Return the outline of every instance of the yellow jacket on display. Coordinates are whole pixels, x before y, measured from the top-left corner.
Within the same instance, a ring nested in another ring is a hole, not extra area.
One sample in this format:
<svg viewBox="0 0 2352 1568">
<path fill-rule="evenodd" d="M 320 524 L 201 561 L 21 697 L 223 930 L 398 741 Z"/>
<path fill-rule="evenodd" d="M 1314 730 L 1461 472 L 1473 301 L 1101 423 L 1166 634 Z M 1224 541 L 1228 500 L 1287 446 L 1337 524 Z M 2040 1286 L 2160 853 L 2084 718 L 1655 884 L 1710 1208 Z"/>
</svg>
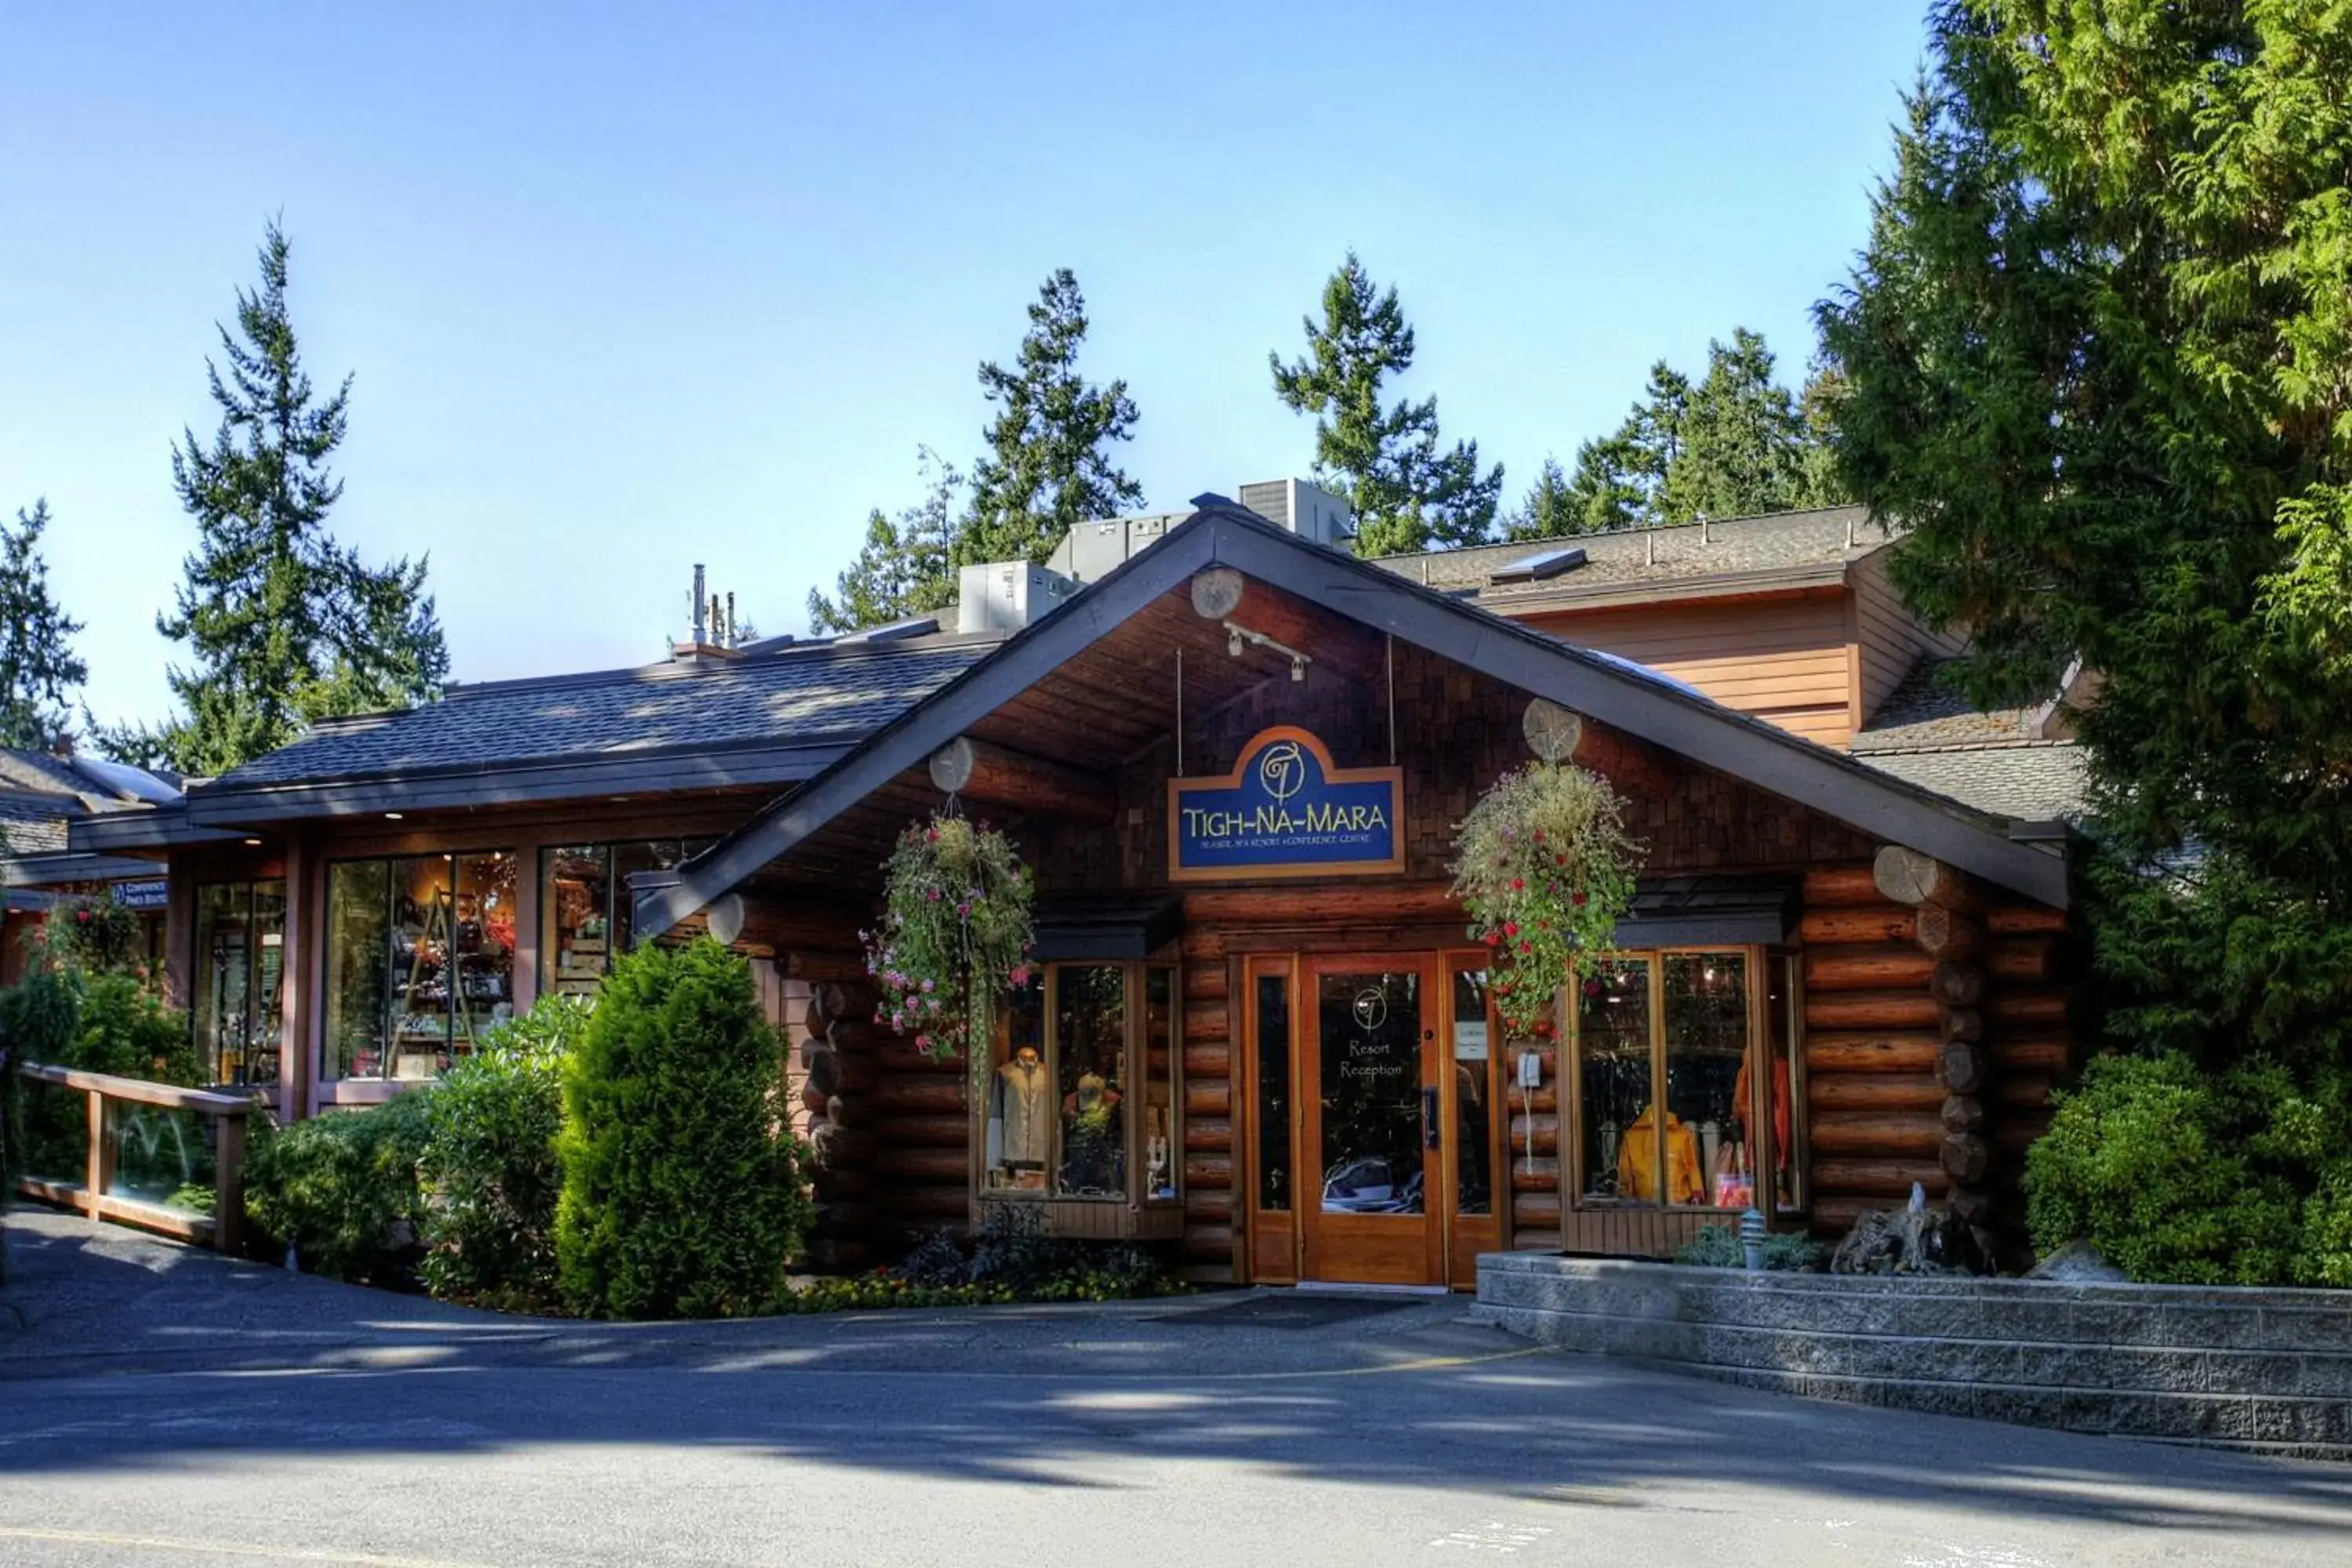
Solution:
<svg viewBox="0 0 2352 1568">
<path fill-rule="evenodd" d="M 1654 1103 L 1623 1133 L 1617 1156 L 1620 1196 L 1643 1202 L 1657 1202 L 1656 1108 Z M 1695 1134 L 1671 1112 L 1665 1113 L 1667 1203 L 1671 1205 L 1704 1205 L 1708 1201 Z"/>
</svg>

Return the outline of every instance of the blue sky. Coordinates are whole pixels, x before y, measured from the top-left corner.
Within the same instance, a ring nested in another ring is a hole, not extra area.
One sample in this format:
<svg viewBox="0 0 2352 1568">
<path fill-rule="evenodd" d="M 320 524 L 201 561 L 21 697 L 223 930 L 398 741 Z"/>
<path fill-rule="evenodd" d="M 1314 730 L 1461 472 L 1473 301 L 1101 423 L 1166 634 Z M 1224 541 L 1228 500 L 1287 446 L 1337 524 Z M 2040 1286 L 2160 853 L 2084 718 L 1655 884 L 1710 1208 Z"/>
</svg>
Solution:
<svg viewBox="0 0 2352 1568">
<path fill-rule="evenodd" d="M 1089 374 L 1126 378 L 1142 417 L 1124 459 L 1154 506 L 1309 468 L 1312 428 L 1274 400 L 1265 355 L 1297 349 L 1301 317 L 1347 247 L 1401 291 L 1421 348 L 1407 390 L 1437 393 L 1447 435 L 1475 437 L 1518 492 L 1543 458 L 1614 426 L 1658 356 L 1692 368 L 1736 324 L 1764 331 L 1793 384 L 1811 351 L 1810 305 L 1845 274 L 1924 33 L 1903 0 L 1600 5 L 1549 5 L 330 6 L 15 5 L 0 19 L 0 509 L 50 499 L 52 584 L 78 617 L 100 718 L 163 717 L 171 647 L 152 629 L 194 536 L 169 486 L 169 445 L 185 424 L 211 437 L 203 365 L 272 212 L 294 240 L 294 311 L 314 377 L 356 374 L 336 533 L 373 555 L 426 552 L 460 680 L 643 662 L 680 629 L 694 561 L 766 632 L 801 628 L 804 596 L 853 552 L 867 508 L 915 500 L 919 443 L 966 462 L 987 418 L 973 368 L 1013 353 L 1035 287 L 1054 266 L 1075 268 L 1090 302 Z"/>
</svg>

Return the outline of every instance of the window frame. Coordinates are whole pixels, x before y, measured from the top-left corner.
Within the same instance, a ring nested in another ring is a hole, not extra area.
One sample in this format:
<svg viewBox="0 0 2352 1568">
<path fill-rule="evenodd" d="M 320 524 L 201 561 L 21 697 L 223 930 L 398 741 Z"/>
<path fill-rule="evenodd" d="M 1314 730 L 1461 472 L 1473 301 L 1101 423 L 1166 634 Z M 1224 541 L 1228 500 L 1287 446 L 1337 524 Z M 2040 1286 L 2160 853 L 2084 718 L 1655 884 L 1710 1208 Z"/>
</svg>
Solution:
<svg viewBox="0 0 2352 1568">
<path fill-rule="evenodd" d="M 1751 1203 L 1771 1221 L 1798 1221 L 1809 1212 L 1811 1198 L 1802 1040 L 1801 966 L 1793 950 L 1749 943 L 1702 943 L 1624 948 L 1609 956 L 1644 963 L 1649 1004 L 1650 1104 L 1666 1107 L 1669 1050 L 1665 990 L 1665 961 L 1676 956 L 1738 955 L 1747 967 L 1745 1072 L 1748 1086 L 1748 1103 L 1739 1108 L 1751 1136 L 1751 1166 L 1757 1185 Z M 1596 1214 L 1735 1216 L 1738 1211 L 1710 1204 L 1676 1204 L 1662 1200 L 1672 1190 L 1666 1180 L 1667 1140 L 1662 1114 L 1655 1139 L 1659 1203 L 1592 1202 L 1586 1157 L 1582 1011 L 1580 977 L 1571 979 L 1562 1033 L 1565 1047 L 1560 1075 L 1564 1118 L 1563 1196 L 1572 1210 Z M 1797 1205 L 1786 1208 L 1775 1205 L 1767 1186 L 1773 1133 L 1769 1111 L 1772 1029 L 1769 988 L 1777 971 L 1788 984 L 1788 1050 L 1790 1071 L 1790 1156 Z M 1711 1187 L 1713 1172 L 1702 1175 Z"/>
<path fill-rule="evenodd" d="M 445 887 L 454 920 L 461 861 L 503 857 L 515 863 L 519 882 L 525 847 L 510 845 L 473 847 L 443 847 L 339 857 L 325 860 L 320 875 L 320 938 L 316 958 L 318 1083 L 403 1085 L 429 1080 L 402 1079 L 396 1073 L 397 1047 L 392 1033 L 396 921 L 392 917 L 401 885 L 392 868 L 404 862 L 439 860 L 446 867 Z M 375 964 L 384 990 L 377 1014 L 377 1046 L 382 1068 L 393 1068 L 365 1077 L 344 1072 L 339 1047 L 327 1023 L 333 1010 L 333 994 L 328 980 L 333 959 L 336 871 L 341 868 L 367 865 L 385 866 L 387 874 L 383 912 L 385 937 Z M 463 999 L 453 989 L 444 1033 L 443 1054 L 457 1058 L 457 1015 Z M 506 1001 L 511 1005 L 521 952 L 520 929 L 509 951 Z"/>
<path fill-rule="evenodd" d="M 557 972 L 560 946 L 556 924 L 560 912 L 559 901 L 550 896 L 552 889 L 551 865 L 558 856 L 576 856 L 592 850 L 604 858 L 601 877 L 605 888 L 601 911 L 604 923 L 606 946 L 603 963 L 604 978 L 608 978 L 621 949 L 622 904 L 626 893 L 624 877 L 615 871 L 616 851 L 624 847 L 676 846 L 680 862 L 716 843 L 715 838 L 681 835 L 674 837 L 570 840 L 536 845 L 535 893 L 538 905 L 534 970 L 537 995 L 593 994 L 564 991 L 564 980 Z"/>
<path fill-rule="evenodd" d="M 191 902 L 189 975 L 193 991 L 188 1010 L 190 1041 L 209 1078 L 218 1086 L 275 1089 L 286 1080 L 288 1032 L 283 1009 L 289 948 L 287 937 L 288 885 L 286 877 L 246 877 L 196 882 Z M 216 1027 L 208 1051 L 203 1035 L 209 1017 L 217 1013 L 214 967 L 207 940 L 214 931 L 206 895 L 219 889 L 230 889 L 247 937 L 243 1038 L 238 1045 L 241 1078 L 220 1077 L 221 1040 Z M 257 1020 L 271 1017 L 273 1074 L 267 1079 L 252 1077 Z M 275 996 L 264 995 L 262 955 L 268 933 L 277 936 L 278 973 Z M 262 890 L 275 888 L 277 905 L 274 932 L 264 933 L 259 916 Z M 160 977 L 163 967 L 159 961 L 152 971 Z"/>
<path fill-rule="evenodd" d="M 990 1185 L 986 1153 L 994 1074 L 1009 1055 L 1010 1008 L 998 1008 L 990 1030 L 991 1047 L 985 1077 L 974 1075 L 971 1191 L 976 1201 L 1120 1206 L 1129 1210 L 1181 1210 L 1184 1201 L 1184 1108 L 1182 965 L 1172 957 L 1161 959 L 1067 959 L 1033 963 L 1040 994 L 1040 1047 L 1055 1105 L 1047 1161 L 1048 1186 L 1035 1189 Z M 1121 1106 L 1137 1110 L 1121 1117 L 1120 1140 L 1126 1152 L 1122 1191 L 1115 1194 L 1064 1192 L 1060 1186 L 1066 1157 L 1058 984 L 1063 972 L 1117 968 L 1122 974 Z M 1156 970 L 1167 975 L 1168 1168 L 1165 1194 L 1150 1191 L 1147 1126 L 1151 1078 L 1149 976 Z"/>
</svg>

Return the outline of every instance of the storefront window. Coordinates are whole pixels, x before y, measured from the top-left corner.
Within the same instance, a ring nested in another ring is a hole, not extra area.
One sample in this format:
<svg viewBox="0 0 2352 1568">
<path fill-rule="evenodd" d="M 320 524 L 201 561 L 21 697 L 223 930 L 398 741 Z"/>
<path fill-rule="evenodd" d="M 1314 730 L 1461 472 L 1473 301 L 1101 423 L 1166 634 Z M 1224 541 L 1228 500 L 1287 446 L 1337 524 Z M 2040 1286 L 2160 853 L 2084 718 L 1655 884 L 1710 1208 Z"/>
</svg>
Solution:
<svg viewBox="0 0 2352 1568">
<path fill-rule="evenodd" d="M 1255 997 L 1257 1069 L 1257 1154 L 1258 1207 L 1270 1211 L 1286 1211 L 1291 1207 L 1288 1185 L 1291 1158 L 1292 1070 L 1287 975 L 1264 973 L 1256 978 Z"/>
<path fill-rule="evenodd" d="M 1126 971 L 1118 965 L 1070 965 L 1054 971 L 1055 1020 L 1058 1059 L 1062 1152 L 1056 1190 L 1065 1195 L 1092 1197 L 1125 1196 L 1125 1148 L 1121 1062 L 1126 1035 Z"/>
<path fill-rule="evenodd" d="M 1765 961 L 1769 1031 L 1759 1040 L 1753 987 L 1758 958 L 1748 950 L 1725 950 L 1622 956 L 1582 982 L 1577 1016 L 1575 1111 L 1580 1206 L 1632 1205 L 1745 1209 L 1759 1202 L 1759 1172 L 1773 1170 L 1773 1205 L 1785 1213 L 1801 1204 L 1790 1004 L 1791 963 L 1780 954 Z"/>
<path fill-rule="evenodd" d="M 1769 1155 L 1766 1165 L 1773 1211 L 1783 1214 L 1801 1211 L 1806 1204 L 1800 1152 L 1803 1136 L 1804 1100 L 1795 996 L 1797 963 L 1793 955 L 1777 954 L 1767 960 L 1768 1007 L 1767 1068 L 1763 1103 L 1756 1112 L 1761 1120 Z"/>
<path fill-rule="evenodd" d="M 984 1154 L 984 1186 L 992 1192 L 1044 1194 L 1047 1188 L 1055 1121 L 1053 1079 L 1046 1059 L 1044 1024 L 1044 975 L 1034 973 L 1028 984 L 1013 989 L 1007 997 L 1005 1024 L 996 1046 L 996 1060 L 991 1070 Z"/>
<path fill-rule="evenodd" d="M 1678 1165 L 1669 1163 L 1670 1201 L 1745 1210 L 1754 1200 L 1753 1163 L 1749 1150 L 1748 995 L 1746 956 L 1738 952 L 1670 953 L 1662 958 L 1668 1138 L 1679 1124 L 1697 1155 L 1698 1190 L 1684 1197 Z"/>
<path fill-rule="evenodd" d="M 987 1063 L 981 1182 L 982 1196 L 1120 1202 L 1121 1206 L 1085 1221 L 1092 1236 L 1173 1236 L 1180 1220 L 1181 1119 L 1174 968 L 1100 962 L 1047 964 L 1025 984 L 1009 992 Z"/>
<path fill-rule="evenodd" d="M 541 947 L 543 990 L 565 994 L 592 995 L 597 993 L 615 954 L 627 950 L 632 909 L 627 879 L 633 872 L 672 868 L 708 845 L 708 840 L 670 839 L 560 847 L 541 851 Z"/>
<path fill-rule="evenodd" d="M 279 1080 L 285 909 L 284 883 L 272 880 L 205 885 L 196 890 L 194 1031 L 196 1048 L 210 1082 L 220 1084 L 268 1084 Z"/>
<path fill-rule="evenodd" d="M 329 871 L 328 1036 L 341 1077 L 428 1079 L 478 1047 L 490 1029 L 512 1016 L 515 857 L 509 852 L 497 851 L 337 863 Z"/>
<path fill-rule="evenodd" d="M 1145 1111 L 1143 1131 L 1143 1153 L 1146 1168 L 1145 1195 L 1153 1200 L 1174 1200 L 1178 1195 L 1179 1156 L 1173 1143 L 1176 1034 L 1175 1021 L 1174 970 L 1155 966 L 1145 972 Z"/>
<path fill-rule="evenodd" d="M 1455 970 L 1451 976 L 1456 1126 L 1454 1147 L 1456 1212 L 1466 1216 L 1492 1214 L 1492 1067 L 1489 1043 L 1486 973 L 1482 970 Z"/>
<path fill-rule="evenodd" d="M 1640 958 L 1606 963 L 1580 983 L 1578 1016 L 1578 1082 L 1582 1198 L 1589 1204 L 1655 1205 L 1659 1200 L 1662 1179 L 1657 1134 L 1651 1043 L 1650 963 Z"/>
</svg>

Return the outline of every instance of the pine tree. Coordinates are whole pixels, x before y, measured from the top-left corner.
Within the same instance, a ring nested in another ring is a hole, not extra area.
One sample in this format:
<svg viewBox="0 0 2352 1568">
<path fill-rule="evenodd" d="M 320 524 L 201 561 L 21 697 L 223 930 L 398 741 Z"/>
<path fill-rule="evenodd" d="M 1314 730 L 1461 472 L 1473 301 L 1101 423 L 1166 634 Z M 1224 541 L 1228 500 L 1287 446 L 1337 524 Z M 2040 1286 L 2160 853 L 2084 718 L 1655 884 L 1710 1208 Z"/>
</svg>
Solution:
<svg viewBox="0 0 2352 1568">
<path fill-rule="evenodd" d="M 1382 406 L 1383 382 L 1410 369 L 1415 352 L 1414 332 L 1404 318 L 1395 288 L 1381 292 L 1351 249 L 1325 286 L 1321 322 L 1305 319 L 1307 354 L 1286 365 L 1278 353 L 1268 355 L 1276 394 L 1288 408 L 1316 416 L 1315 479 L 1349 501 L 1354 514 L 1359 554 L 1380 555 L 1481 542 L 1492 538 L 1503 479 L 1502 465 L 1482 472 L 1475 441 L 1442 449 L 1435 396 Z"/>
<path fill-rule="evenodd" d="M 186 773 L 216 775 L 289 742 L 313 719 L 413 704 L 437 697 L 448 663 L 422 559 L 373 569 L 328 534 L 325 519 L 342 490 L 326 463 L 345 437 L 351 378 L 320 400 L 302 366 L 287 302 L 289 242 L 273 220 L 259 248 L 260 289 L 237 292 L 236 330 L 218 329 L 226 368 L 208 361 L 208 387 L 223 420 L 209 448 L 187 430 L 173 450 L 173 484 L 200 532 L 173 612 L 157 616 L 158 631 L 190 647 L 194 668 L 172 668 L 168 679 L 184 711 L 157 731 L 134 728 L 101 737 L 108 749 L 132 761 L 161 760 Z"/>
<path fill-rule="evenodd" d="M 37 500 L 29 513 L 19 508 L 14 530 L 0 521 L 0 746 L 51 751 L 68 739 L 68 718 L 65 703 L 68 691 L 89 679 L 86 663 L 71 650 L 70 639 L 84 625 L 68 617 L 48 593 L 46 563 L 37 546 L 51 519 L 46 500 Z"/>
<path fill-rule="evenodd" d="M 1569 537 L 1597 531 L 1587 520 L 1587 512 L 1563 468 L 1554 458 L 1546 457 L 1535 480 L 1517 509 L 1503 519 L 1504 537 L 1514 542 Z"/>
<path fill-rule="evenodd" d="M 956 499 L 964 483 L 963 476 L 927 447 L 919 449 L 919 467 L 929 483 L 924 500 L 902 510 L 895 520 L 877 507 L 869 513 L 866 542 L 851 566 L 837 576 L 834 600 L 813 587 L 807 602 L 812 630 L 821 634 L 841 634 L 887 624 L 945 607 L 957 600 L 957 573 L 950 556 L 955 543 Z"/>
<path fill-rule="evenodd" d="M 1030 323 L 1013 369 L 987 361 L 979 369 L 980 384 L 998 412 L 984 434 L 989 452 L 973 464 L 971 503 L 950 552 L 955 564 L 1025 559 L 1041 563 L 1076 523 L 1139 510 L 1144 492 L 1113 460 L 1108 444 L 1130 439 L 1139 414 L 1123 381 L 1091 386 L 1075 368 L 1088 329 L 1084 297 L 1071 270 L 1061 268 L 1049 276 L 1028 311 Z"/>
</svg>

